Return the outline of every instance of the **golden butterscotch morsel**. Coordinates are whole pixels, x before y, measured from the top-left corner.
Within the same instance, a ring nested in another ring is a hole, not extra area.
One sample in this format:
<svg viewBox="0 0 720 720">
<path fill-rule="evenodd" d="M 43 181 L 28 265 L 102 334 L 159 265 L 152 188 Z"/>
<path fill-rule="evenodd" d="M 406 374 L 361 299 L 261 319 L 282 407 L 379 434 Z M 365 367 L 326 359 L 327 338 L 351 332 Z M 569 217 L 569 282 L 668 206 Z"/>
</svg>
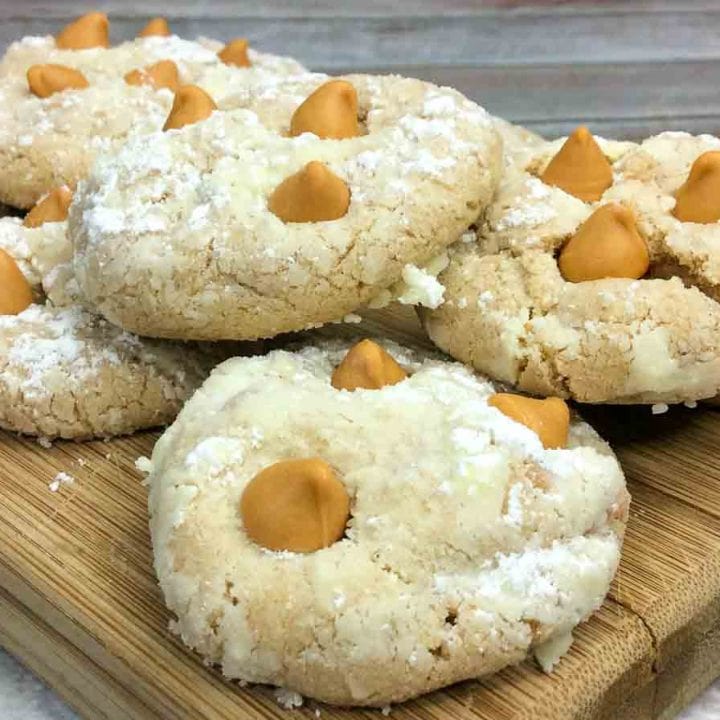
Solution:
<svg viewBox="0 0 720 720">
<path fill-rule="evenodd" d="M 172 108 L 163 127 L 164 131 L 181 128 L 208 118 L 217 107 L 212 98 L 202 89 L 195 85 L 183 85 L 176 90 Z"/>
<path fill-rule="evenodd" d="M 371 340 L 365 339 L 352 346 L 341 362 L 335 369 L 331 378 L 331 384 L 334 388 L 352 391 L 360 388 L 365 389 L 379 389 L 385 386 L 397 384 L 407 378 L 407 374 L 394 358 L 379 345 Z"/>
<path fill-rule="evenodd" d="M 358 102 L 357 93 L 353 85 L 345 80 L 332 80 L 317 88 L 295 111 L 290 122 L 290 136 L 297 136 L 307 131 L 325 139 L 343 139 L 358 136 Z"/>
<path fill-rule="evenodd" d="M 250 67 L 252 64 L 248 55 L 248 41 L 244 38 L 236 38 L 227 43 L 217 54 L 219 58 L 224 64 L 240 67 Z"/>
<path fill-rule="evenodd" d="M 136 69 L 127 73 L 124 77 L 126 83 L 132 85 L 148 85 L 157 89 L 161 88 L 165 88 L 176 91 L 179 86 L 179 74 L 177 66 L 172 60 L 161 60 L 154 64 L 141 69 Z"/>
<path fill-rule="evenodd" d="M 148 22 L 138 34 L 138 38 L 154 36 L 169 36 L 172 34 L 166 19 L 162 17 L 155 17 Z"/>
<path fill-rule="evenodd" d="M 632 212 L 621 204 L 609 203 L 598 208 L 578 229 L 561 250 L 558 261 L 561 274 L 569 282 L 579 282 L 596 280 L 604 278 L 627 278 L 638 279 L 645 275 L 649 267 L 649 254 L 647 244 L 639 232 Z"/>
<path fill-rule="evenodd" d="M 287 178 L 275 188 L 268 201 L 270 211 L 285 222 L 295 222 L 300 223 L 329 221 L 339 219 L 347 213 L 350 202 L 350 190 L 344 181 L 337 176 L 322 163 L 317 161 L 311 161 L 298 172 Z"/>
<path fill-rule="evenodd" d="M 319 458 L 282 460 L 264 469 L 250 481 L 243 492 L 240 502 L 240 513 L 245 532 L 256 544 L 274 551 L 288 551 L 302 553 L 313 552 L 332 545 L 343 536 L 349 515 L 350 503 L 348 494 L 344 486 L 328 463 Z"/>
<path fill-rule="evenodd" d="M 580 125 L 568 138 L 558 152 L 551 160 L 540 178 L 546 184 L 558 187 L 581 200 L 588 202 L 597 201 L 613 183 L 612 167 L 587 127 Z"/>
<path fill-rule="evenodd" d="M 23 224 L 26 228 L 36 228 L 48 222 L 60 222 L 67 219 L 69 208 L 72 202 L 73 194 L 67 186 L 62 186 L 52 190 L 35 205 L 28 213 L 24 219 Z"/>
<path fill-rule="evenodd" d="M 498 393 L 488 398 L 488 404 L 500 410 L 503 414 L 524 425 L 536 433 L 546 449 L 564 448 L 567 444 L 570 416 L 569 409 L 565 401 L 560 398 L 554 397 L 543 399 L 537 399 L 515 394 L 505 393 Z"/>
<path fill-rule="evenodd" d="M 64 27 L 56 37 L 56 48 L 74 50 L 98 47 L 109 48 L 109 23 L 106 13 L 92 12 L 84 15 Z"/>
<path fill-rule="evenodd" d="M 17 315 L 28 307 L 33 302 L 32 289 L 13 258 L 5 250 L 0 249 L 0 315 Z"/>
<path fill-rule="evenodd" d="M 29 67 L 27 71 L 27 79 L 29 90 L 38 97 L 47 98 L 55 93 L 70 89 L 83 89 L 89 86 L 87 79 L 80 71 L 66 66 L 55 64 L 40 64 Z"/>
<path fill-rule="evenodd" d="M 676 204 L 673 210 L 673 214 L 679 221 L 705 224 L 714 223 L 720 220 L 720 151 L 707 151 L 699 156 L 692 165 L 687 180 L 678 190 L 676 194 Z"/>
</svg>

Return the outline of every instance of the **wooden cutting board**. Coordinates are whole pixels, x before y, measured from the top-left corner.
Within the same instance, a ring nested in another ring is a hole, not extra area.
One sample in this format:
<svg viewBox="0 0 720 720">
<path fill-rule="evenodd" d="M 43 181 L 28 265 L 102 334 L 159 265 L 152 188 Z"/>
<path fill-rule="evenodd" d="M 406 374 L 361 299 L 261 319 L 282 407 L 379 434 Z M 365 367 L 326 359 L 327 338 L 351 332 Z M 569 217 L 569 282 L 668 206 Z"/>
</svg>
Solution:
<svg viewBox="0 0 720 720">
<path fill-rule="evenodd" d="M 133 464 L 139 455 L 150 455 L 157 433 L 143 433 L 127 438 L 81 444 L 59 442 L 47 450 L 33 440 L 0 433 L 0 643 L 40 675 L 86 718 L 195 720 L 264 717 L 378 718 L 378 711 L 336 709 L 310 702 L 289 713 L 278 705 L 270 689 L 227 683 L 168 632 L 169 613 L 165 610 L 153 572 L 146 516 L 146 491 Z M 608 599 L 598 613 L 576 631 L 576 643 L 552 675 L 544 675 L 531 660 L 483 681 L 463 683 L 394 708 L 391 716 L 400 720 L 463 719 L 490 720 L 642 720 L 671 718 L 720 673 L 720 412 L 705 408 L 677 408 L 655 417 L 648 408 L 583 408 L 584 414 L 615 447 L 624 466 L 633 498 L 622 563 Z M 363 327 L 402 340 L 426 341 L 411 310 L 401 308 L 368 315 Z M 76 478 L 53 493 L 48 486 L 59 471 Z M 357 332 L 358 327 L 336 326 L 329 333 Z"/>
</svg>

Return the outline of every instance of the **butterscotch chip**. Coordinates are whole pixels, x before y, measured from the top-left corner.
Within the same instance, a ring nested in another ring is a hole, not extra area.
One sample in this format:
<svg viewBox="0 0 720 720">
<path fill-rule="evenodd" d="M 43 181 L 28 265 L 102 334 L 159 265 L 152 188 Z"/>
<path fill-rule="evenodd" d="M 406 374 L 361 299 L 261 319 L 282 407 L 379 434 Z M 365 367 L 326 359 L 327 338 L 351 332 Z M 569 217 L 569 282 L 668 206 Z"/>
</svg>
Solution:
<svg viewBox="0 0 720 720">
<path fill-rule="evenodd" d="M 59 222 L 67 219 L 69 207 L 72 202 L 72 192 L 66 186 L 62 186 L 53 190 L 36 204 L 25 217 L 23 223 L 24 227 L 33 228 L 38 227 L 48 222 Z"/>
<path fill-rule="evenodd" d="M 578 229 L 562 249 L 558 261 L 561 273 L 566 280 L 573 282 L 591 281 L 606 278 L 642 278 L 649 269 L 649 257 L 647 244 L 639 232 L 632 212 L 625 207 L 616 203 L 609 203 L 597 209 Z"/>
<path fill-rule="evenodd" d="M 32 302 L 32 289 L 13 258 L 5 250 L 0 249 L 0 315 L 17 315 L 28 307 Z"/>
<path fill-rule="evenodd" d="M 150 20 L 138 34 L 138 37 L 161 36 L 169 36 L 172 34 L 166 19 L 162 17 L 157 17 Z"/>
<path fill-rule="evenodd" d="M 229 42 L 218 52 L 218 56 L 224 64 L 240 67 L 250 67 L 252 64 L 248 55 L 248 41 L 244 38 L 237 38 Z"/>
<path fill-rule="evenodd" d="M 33 94 L 41 98 L 46 98 L 55 93 L 70 89 L 83 89 L 89 86 L 87 79 L 81 72 L 72 68 L 56 64 L 32 65 L 27 71 L 28 87 Z"/>
<path fill-rule="evenodd" d="M 331 467 L 320 458 L 309 458 L 280 461 L 266 468 L 256 475 L 246 487 L 241 498 L 240 509 L 244 529 L 255 543 L 272 550 L 308 553 L 327 547 L 342 538 L 349 514 L 349 498 L 347 492 Z"/>
<path fill-rule="evenodd" d="M 306 132 L 312 133 L 321 138 L 340 139 L 358 136 L 358 102 L 357 93 L 352 84 L 344 80 L 331 80 L 314 91 L 297 109 L 291 118 L 290 129 L 290 136 L 296 136 Z"/>
<path fill-rule="evenodd" d="M 179 75 L 177 66 L 172 60 L 163 60 L 145 68 L 132 70 L 124 76 L 126 83 L 133 85 L 149 85 L 155 88 L 166 88 L 176 92 L 179 85 Z"/>
<path fill-rule="evenodd" d="M 82 16 L 68 25 L 60 31 L 56 37 L 56 48 L 75 50 L 99 47 L 109 47 L 109 23 L 106 13 L 92 12 Z"/>
<path fill-rule="evenodd" d="M 352 391 L 360 388 L 367 389 L 379 389 L 385 386 L 395 384 L 405 379 L 407 375 L 394 358 L 379 345 L 371 340 L 365 339 L 354 345 L 333 372 L 331 379 L 332 387 Z"/>
<path fill-rule="evenodd" d="M 209 117 L 217 107 L 210 96 L 198 86 L 190 85 L 184 85 L 177 89 L 170 113 L 163 127 L 164 131 L 180 128 L 203 120 Z"/>
<path fill-rule="evenodd" d="M 673 215 L 678 219 L 684 222 L 692 222 L 705 224 L 714 223 L 720 220 L 720 151 L 708 151 L 699 156 L 692 165 L 687 180 L 678 190 L 676 194 L 676 204 L 673 210 Z"/>
<path fill-rule="evenodd" d="M 350 191 L 346 184 L 322 163 L 315 161 L 311 161 L 297 173 L 285 179 L 273 192 L 268 201 L 269 210 L 285 222 L 303 223 L 329 221 L 339 219 L 347 213 L 350 202 Z"/>
<path fill-rule="evenodd" d="M 499 410 L 504 414 L 529 428 L 537 434 L 545 448 L 554 449 L 566 447 L 570 420 L 569 409 L 565 401 L 560 398 L 537 399 L 515 394 L 505 393 L 498 393 L 488 398 L 488 403 Z"/>
<path fill-rule="evenodd" d="M 585 422 L 573 418 L 567 444 L 548 451 L 531 432 L 488 405 L 494 386 L 465 367 L 382 340 L 377 342 L 409 369 L 409 377 L 386 392 L 338 392 L 330 378 L 349 350 L 349 343 L 336 340 L 250 358 L 235 358 L 219 366 L 156 445 L 148 469 L 150 521 L 156 571 L 169 608 L 176 616 L 178 634 L 189 646 L 219 664 L 224 677 L 273 684 L 328 703 L 380 707 L 465 679 L 481 676 L 516 663 L 535 650 L 541 657 L 546 638 L 572 640 L 566 633 L 601 604 L 619 560 L 624 517 L 609 517 L 627 498 L 622 471 L 610 449 Z"/>
<path fill-rule="evenodd" d="M 597 201 L 612 184 L 613 178 L 610 164 L 590 132 L 586 127 L 580 125 L 569 137 L 558 153 L 554 156 L 541 176 L 542 181 L 549 185 L 556 186 L 584 201 Z"/>
</svg>

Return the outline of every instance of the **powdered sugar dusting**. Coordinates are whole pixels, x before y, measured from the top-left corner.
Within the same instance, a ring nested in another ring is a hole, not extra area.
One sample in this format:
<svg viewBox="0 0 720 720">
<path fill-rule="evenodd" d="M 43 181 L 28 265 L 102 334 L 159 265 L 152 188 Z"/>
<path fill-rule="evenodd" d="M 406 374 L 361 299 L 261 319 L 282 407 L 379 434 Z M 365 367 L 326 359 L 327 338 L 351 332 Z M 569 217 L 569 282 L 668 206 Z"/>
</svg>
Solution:
<svg viewBox="0 0 720 720">
<path fill-rule="evenodd" d="M 508 209 L 503 213 L 501 218 L 495 225 L 495 229 L 499 231 L 525 226 L 536 227 L 553 219 L 557 215 L 557 211 L 551 203 L 546 201 L 551 197 L 551 190 L 537 178 L 528 177 L 522 186 L 521 194 L 517 195 L 509 204 Z"/>
</svg>

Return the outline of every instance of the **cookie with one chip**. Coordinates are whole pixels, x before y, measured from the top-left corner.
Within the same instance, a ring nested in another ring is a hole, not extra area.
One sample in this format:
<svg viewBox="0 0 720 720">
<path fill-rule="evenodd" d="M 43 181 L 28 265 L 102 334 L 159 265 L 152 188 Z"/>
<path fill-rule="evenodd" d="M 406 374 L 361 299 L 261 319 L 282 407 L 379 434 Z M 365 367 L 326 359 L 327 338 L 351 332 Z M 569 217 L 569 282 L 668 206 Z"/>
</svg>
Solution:
<svg viewBox="0 0 720 720">
<path fill-rule="evenodd" d="M 629 501 L 621 468 L 607 445 L 559 399 L 537 400 L 501 392 L 459 363 L 446 362 L 385 341 L 364 340 L 354 346 L 336 340 L 255 358 L 233 358 L 217 368 L 158 442 L 144 468 L 149 471 L 151 527 L 157 574 L 169 608 L 178 616 L 173 628 L 189 645 L 233 679 L 276 685 L 329 703 L 380 706 L 400 701 L 451 683 L 497 671 L 534 651 L 548 669 L 571 644 L 571 630 L 601 604 L 617 566 Z"/>
</svg>

